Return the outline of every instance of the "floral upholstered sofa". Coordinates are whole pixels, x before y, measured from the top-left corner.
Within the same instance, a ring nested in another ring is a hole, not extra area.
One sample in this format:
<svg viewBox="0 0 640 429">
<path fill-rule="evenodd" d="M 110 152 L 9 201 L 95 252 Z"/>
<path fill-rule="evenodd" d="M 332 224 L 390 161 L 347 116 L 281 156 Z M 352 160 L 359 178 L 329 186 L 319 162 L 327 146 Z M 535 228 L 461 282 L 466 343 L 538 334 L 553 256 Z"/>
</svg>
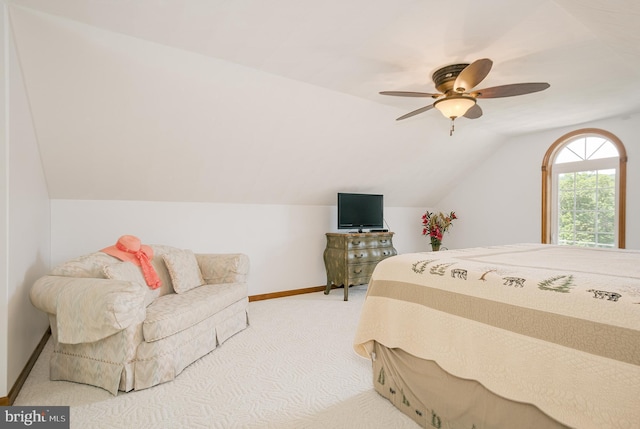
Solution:
<svg viewBox="0 0 640 429">
<path fill-rule="evenodd" d="M 64 263 L 36 282 L 29 293 L 33 305 L 49 315 L 54 349 L 50 363 L 50 378 L 89 384 L 103 388 L 115 395 L 120 391 L 140 390 L 174 379 L 184 368 L 248 326 L 248 290 L 249 258 L 242 254 L 199 254 L 169 246 L 151 245 L 153 257 L 148 259 L 159 279 L 155 288 L 148 287 L 140 267 L 103 252 L 95 252 Z"/>
</svg>

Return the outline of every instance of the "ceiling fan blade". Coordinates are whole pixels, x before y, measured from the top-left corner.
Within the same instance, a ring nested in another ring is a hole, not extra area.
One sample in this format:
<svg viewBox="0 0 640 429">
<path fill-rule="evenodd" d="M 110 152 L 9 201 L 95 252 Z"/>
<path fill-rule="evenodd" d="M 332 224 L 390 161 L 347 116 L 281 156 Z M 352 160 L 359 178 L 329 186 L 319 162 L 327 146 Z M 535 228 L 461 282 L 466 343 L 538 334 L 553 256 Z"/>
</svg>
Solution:
<svg viewBox="0 0 640 429">
<path fill-rule="evenodd" d="M 521 83 L 517 84 L 511 84 L 487 88 L 474 91 L 471 95 L 477 98 L 496 98 L 516 96 L 542 91 L 550 87 L 550 84 L 546 83 Z"/>
<path fill-rule="evenodd" d="M 476 104 L 470 108 L 463 116 L 469 119 L 476 119 L 482 116 L 483 112 L 481 108 L 478 104 Z"/>
<path fill-rule="evenodd" d="M 379 93 L 382 95 L 398 96 L 411 97 L 429 97 L 436 98 L 442 96 L 442 94 L 436 94 L 420 92 L 404 91 L 383 91 Z"/>
<path fill-rule="evenodd" d="M 453 89 L 458 92 L 467 92 L 481 82 L 488 74 L 491 69 L 493 63 L 490 59 L 484 58 L 475 61 L 461 71 L 454 83 Z"/>
<path fill-rule="evenodd" d="M 429 106 L 426 106 L 408 113 L 396 119 L 397 121 L 405 119 L 416 115 L 427 111 L 433 108 L 435 106 L 431 105 L 427 105 Z"/>
</svg>

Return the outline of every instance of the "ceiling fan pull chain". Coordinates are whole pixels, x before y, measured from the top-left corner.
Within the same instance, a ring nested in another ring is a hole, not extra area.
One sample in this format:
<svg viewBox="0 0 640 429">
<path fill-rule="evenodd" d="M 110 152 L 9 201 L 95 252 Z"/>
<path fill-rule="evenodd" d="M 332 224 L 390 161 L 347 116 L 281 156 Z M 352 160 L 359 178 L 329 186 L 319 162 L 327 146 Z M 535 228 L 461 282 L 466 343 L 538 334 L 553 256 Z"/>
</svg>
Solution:
<svg viewBox="0 0 640 429">
<path fill-rule="evenodd" d="M 454 122 L 455 118 L 454 119 L 452 116 L 451 121 L 450 136 L 452 136 L 455 130 Z"/>
</svg>

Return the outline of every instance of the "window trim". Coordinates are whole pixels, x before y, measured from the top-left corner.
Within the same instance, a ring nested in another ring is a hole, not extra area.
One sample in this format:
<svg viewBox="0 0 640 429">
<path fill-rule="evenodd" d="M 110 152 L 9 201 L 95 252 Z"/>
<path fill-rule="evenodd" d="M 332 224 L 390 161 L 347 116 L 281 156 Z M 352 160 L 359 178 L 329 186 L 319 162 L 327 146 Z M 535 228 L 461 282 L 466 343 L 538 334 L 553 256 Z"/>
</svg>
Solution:
<svg viewBox="0 0 640 429">
<path fill-rule="evenodd" d="M 556 156 L 564 147 L 566 143 L 579 137 L 591 135 L 603 137 L 609 140 L 617 148 L 619 155 L 619 161 L 618 170 L 619 180 L 618 213 L 618 248 L 625 249 L 626 213 L 626 176 L 627 154 L 624 145 L 618 137 L 607 131 L 595 128 L 585 128 L 568 133 L 562 136 L 553 143 L 546 152 L 541 166 L 542 176 L 541 232 L 541 243 L 551 243 L 551 229 L 552 215 L 551 211 L 552 203 L 552 192 L 553 162 Z"/>
</svg>

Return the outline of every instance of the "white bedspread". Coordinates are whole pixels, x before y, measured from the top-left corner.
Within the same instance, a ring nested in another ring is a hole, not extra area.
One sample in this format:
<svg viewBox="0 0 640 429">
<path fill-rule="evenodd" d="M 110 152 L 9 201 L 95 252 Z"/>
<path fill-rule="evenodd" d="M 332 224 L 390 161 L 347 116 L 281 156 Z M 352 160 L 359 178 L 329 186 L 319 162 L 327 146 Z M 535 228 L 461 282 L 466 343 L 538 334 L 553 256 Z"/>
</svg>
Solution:
<svg viewBox="0 0 640 429">
<path fill-rule="evenodd" d="M 570 426 L 581 428 L 640 428 L 640 251 L 612 250 L 531 244 L 514 245 L 401 255 L 379 262 L 372 277 L 355 339 L 354 349 L 364 357 L 369 357 L 374 340 L 390 348 L 400 348 L 418 357 L 435 361 L 445 370 L 458 377 L 477 380 L 490 390 L 506 398 L 534 404 L 551 416 Z"/>
</svg>

